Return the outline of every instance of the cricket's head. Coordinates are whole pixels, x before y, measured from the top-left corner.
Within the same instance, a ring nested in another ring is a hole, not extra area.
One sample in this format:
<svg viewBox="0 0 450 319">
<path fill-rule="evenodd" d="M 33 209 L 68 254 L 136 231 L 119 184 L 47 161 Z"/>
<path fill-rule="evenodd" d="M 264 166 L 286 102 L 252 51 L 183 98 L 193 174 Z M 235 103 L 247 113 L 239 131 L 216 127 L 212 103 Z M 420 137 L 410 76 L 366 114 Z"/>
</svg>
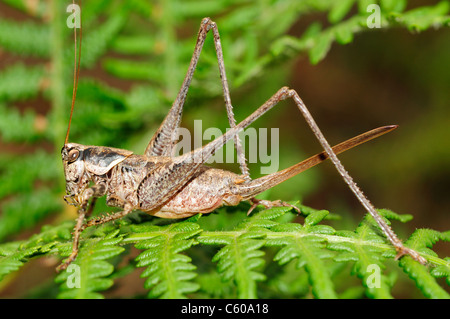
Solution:
<svg viewBox="0 0 450 319">
<path fill-rule="evenodd" d="M 66 194 L 65 198 L 69 203 L 77 206 L 82 204 L 82 197 L 84 190 L 88 187 L 90 182 L 100 178 L 107 179 L 107 173 L 115 166 L 123 161 L 128 157 L 133 154 L 131 151 L 101 146 L 90 146 L 74 143 L 67 143 L 62 148 L 61 153 L 64 169 L 66 184 Z"/>
<path fill-rule="evenodd" d="M 80 196 L 88 186 L 91 178 L 86 172 L 85 161 L 85 151 L 86 147 L 84 145 L 73 143 L 68 143 L 63 146 L 61 153 L 63 164 L 66 183 L 66 193 L 65 200 L 70 204 L 78 206 L 80 204 Z"/>
</svg>

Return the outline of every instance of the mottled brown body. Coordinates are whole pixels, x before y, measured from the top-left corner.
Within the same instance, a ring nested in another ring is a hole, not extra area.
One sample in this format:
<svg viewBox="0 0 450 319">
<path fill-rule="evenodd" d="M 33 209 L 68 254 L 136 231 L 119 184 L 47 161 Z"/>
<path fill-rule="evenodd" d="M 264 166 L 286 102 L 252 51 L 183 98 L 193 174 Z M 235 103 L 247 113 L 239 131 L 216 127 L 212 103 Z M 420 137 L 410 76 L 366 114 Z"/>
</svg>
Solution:
<svg viewBox="0 0 450 319">
<path fill-rule="evenodd" d="M 152 215 L 165 218 L 182 218 L 191 216 L 200 213 L 208 213 L 223 205 L 236 205 L 243 199 L 239 194 L 239 189 L 237 184 L 241 179 L 238 174 L 224 170 L 203 166 L 194 174 L 181 190 L 161 204 L 159 207 L 148 210 L 144 197 L 152 196 L 146 188 L 144 180 L 156 166 L 170 164 L 172 159 L 168 157 L 147 157 L 140 155 L 132 155 L 116 166 L 112 168 L 111 172 L 106 178 L 108 187 L 107 196 L 107 205 L 124 208 L 127 201 L 134 209 L 138 209 Z"/>
<path fill-rule="evenodd" d="M 162 156 L 155 156 L 135 155 L 128 151 L 106 147 L 86 146 L 70 142 L 63 150 L 63 159 L 71 153 L 78 152 L 78 158 L 65 164 L 67 198 L 71 198 L 73 203 L 78 206 L 85 206 L 92 195 L 96 197 L 106 195 L 106 205 L 123 208 L 129 210 L 140 210 L 149 214 L 165 218 L 184 218 L 200 213 L 208 213 L 223 205 L 237 205 L 243 198 L 239 194 L 238 184 L 243 181 L 239 175 L 232 172 L 201 165 L 186 181 L 183 187 L 170 196 L 166 194 L 173 188 L 171 179 L 166 179 L 157 187 L 148 184 L 149 176 L 158 179 L 157 171 L 167 172 L 174 163 L 173 158 Z M 165 199 L 155 206 L 150 199 L 159 195 Z M 190 164 L 181 164 L 177 167 L 185 166 L 189 168 Z M 91 182 L 95 183 L 93 187 L 88 187 Z"/>
</svg>

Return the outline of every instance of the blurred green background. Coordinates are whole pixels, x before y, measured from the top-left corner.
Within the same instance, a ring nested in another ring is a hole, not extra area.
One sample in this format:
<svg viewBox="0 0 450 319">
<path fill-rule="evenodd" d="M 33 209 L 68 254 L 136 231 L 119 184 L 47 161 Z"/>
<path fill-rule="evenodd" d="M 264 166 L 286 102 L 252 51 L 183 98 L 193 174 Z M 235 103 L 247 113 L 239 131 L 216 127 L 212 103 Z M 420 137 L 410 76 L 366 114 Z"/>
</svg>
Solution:
<svg viewBox="0 0 450 319">
<path fill-rule="evenodd" d="M 125 148 L 141 153 L 171 106 L 187 70 L 201 19 L 208 15 L 218 24 L 235 114 L 238 122 L 243 119 L 285 84 L 297 91 L 332 145 L 376 127 L 391 124 L 401 125 L 397 130 L 340 156 L 346 168 L 377 207 L 414 215 L 414 219 L 406 225 L 393 225 L 403 239 L 417 227 L 449 230 L 450 191 L 450 36 L 447 1 L 225 1 L 133 1 L 82 1 L 83 36 L 80 79 L 70 141 L 81 143 Z M 22 1 L 4 0 L 0 5 L 0 242 L 26 237 L 38 231 L 42 225 L 75 217 L 75 212 L 63 204 L 64 180 L 59 154 L 67 127 L 73 84 L 73 33 L 66 25 L 68 1 Z M 325 163 L 276 187 L 264 195 L 270 199 L 301 200 L 305 205 L 342 215 L 341 226 L 349 229 L 361 220 L 364 211 L 330 163 Z M 224 131 L 228 126 L 212 38 L 209 34 L 187 98 L 182 126 L 192 129 L 194 120 L 203 119 L 203 128 L 217 127 Z M 287 167 L 321 150 L 294 104 L 286 100 L 256 122 L 254 127 L 280 128 L 280 169 Z M 365 9 L 371 2 L 380 3 L 384 11 L 382 29 L 368 29 L 360 26 L 367 16 Z M 20 295 L 20 283 L 13 288 L 4 285 L 2 296 Z M 252 178 L 259 177 L 259 164 L 250 164 Z M 52 272 L 54 268 L 44 265 L 38 271 Z M 238 172 L 238 165 L 229 165 L 225 167 Z M 430 6 L 428 11 L 413 11 L 424 6 Z M 437 245 L 448 256 L 449 248 Z M 99 211 L 107 209 L 100 204 Z"/>
</svg>

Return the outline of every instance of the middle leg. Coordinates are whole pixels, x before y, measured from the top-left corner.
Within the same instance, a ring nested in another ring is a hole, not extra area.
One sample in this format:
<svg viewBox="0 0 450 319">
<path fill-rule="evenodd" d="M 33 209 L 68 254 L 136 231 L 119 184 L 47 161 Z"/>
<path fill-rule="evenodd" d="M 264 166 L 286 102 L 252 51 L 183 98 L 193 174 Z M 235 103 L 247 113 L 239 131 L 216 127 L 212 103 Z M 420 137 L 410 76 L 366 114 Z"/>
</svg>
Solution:
<svg viewBox="0 0 450 319">
<path fill-rule="evenodd" d="M 234 117 L 227 77 L 226 75 L 222 48 L 218 28 L 215 22 L 208 18 L 204 18 L 201 23 L 193 55 L 186 75 L 181 88 L 169 112 L 161 125 L 150 141 L 145 151 L 145 155 L 150 156 L 173 156 L 176 144 L 175 135 L 176 131 L 180 124 L 183 109 L 188 90 L 204 44 L 208 32 L 213 31 L 215 49 L 217 57 L 220 76 L 222 84 L 223 94 L 229 123 L 231 128 L 236 127 L 236 121 Z M 250 180 L 248 166 L 247 166 L 241 142 L 237 134 L 234 139 L 237 156 L 241 172 L 245 180 Z"/>
</svg>

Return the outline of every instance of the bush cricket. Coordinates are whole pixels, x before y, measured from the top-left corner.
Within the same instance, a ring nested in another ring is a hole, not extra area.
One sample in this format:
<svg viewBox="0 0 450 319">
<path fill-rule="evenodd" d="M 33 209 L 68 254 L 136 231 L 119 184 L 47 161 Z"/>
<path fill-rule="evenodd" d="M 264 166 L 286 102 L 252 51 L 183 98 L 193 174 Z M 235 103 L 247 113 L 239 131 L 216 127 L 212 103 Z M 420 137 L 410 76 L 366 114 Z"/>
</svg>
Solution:
<svg viewBox="0 0 450 319">
<path fill-rule="evenodd" d="M 404 246 L 393 231 L 362 192 L 345 169 L 336 155 L 395 129 L 396 125 L 385 126 L 364 133 L 335 146 L 331 147 L 296 91 L 284 86 L 238 125 L 234 118 L 217 25 L 210 18 L 204 18 L 201 22 L 193 55 L 181 88 L 169 112 L 150 141 L 143 155 L 139 155 L 127 150 L 109 147 L 84 145 L 69 142 L 69 135 L 76 94 L 80 66 L 81 44 L 81 28 L 78 60 L 77 64 L 77 36 L 75 27 L 75 50 L 74 83 L 71 113 L 64 145 L 61 152 L 66 182 L 66 191 L 65 200 L 78 208 L 78 216 L 73 235 L 73 247 L 71 255 L 58 267 L 57 271 L 65 269 L 77 257 L 80 233 L 88 227 L 101 224 L 121 218 L 138 209 L 148 214 L 164 218 L 184 218 L 200 213 L 209 213 L 223 205 L 233 206 L 247 199 L 252 205 L 249 212 L 260 204 L 267 208 L 277 206 L 292 206 L 287 203 L 280 201 L 257 200 L 254 196 L 272 187 L 329 158 L 353 193 L 377 223 L 382 231 L 397 251 L 397 259 L 406 254 L 424 265 L 427 261 L 415 251 Z M 286 169 L 253 180 L 250 177 L 238 133 L 244 129 L 281 101 L 289 98 L 293 100 L 321 145 L 324 151 Z M 184 103 L 204 43 L 209 30 L 213 34 L 227 115 L 231 129 L 220 137 L 205 145 L 188 153 L 175 157 L 176 137 L 175 133 L 180 124 Z M 234 139 L 241 174 L 203 165 L 211 156 L 230 139 Z M 96 198 L 106 196 L 107 206 L 121 207 L 122 211 L 86 221 L 85 218 L 92 212 Z"/>
</svg>

